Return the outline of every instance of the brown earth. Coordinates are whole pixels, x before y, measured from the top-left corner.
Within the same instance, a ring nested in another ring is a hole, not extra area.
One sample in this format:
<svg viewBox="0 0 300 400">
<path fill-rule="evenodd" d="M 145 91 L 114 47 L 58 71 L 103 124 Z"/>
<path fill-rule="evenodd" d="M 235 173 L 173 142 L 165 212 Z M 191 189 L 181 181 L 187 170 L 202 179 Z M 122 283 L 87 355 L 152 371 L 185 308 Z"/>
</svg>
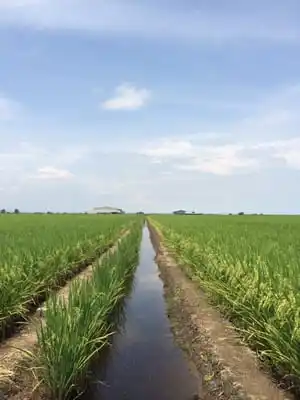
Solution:
<svg viewBox="0 0 300 400">
<path fill-rule="evenodd" d="M 156 261 L 160 269 L 161 277 L 164 282 L 165 294 L 168 306 L 168 312 L 176 342 L 184 350 L 189 361 L 196 366 L 202 385 L 198 398 L 204 400 L 218 399 L 223 400 L 290 400 L 295 398 L 291 395 L 278 388 L 268 375 L 260 369 L 260 364 L 254 353 L 241 342 L 230 323 L 223 318 L 217 310 L 210 305 L 206 296 L 199 286 L 185 275 L 182 268 L 178 266 L 163 243 L 161 234 L 154 227 L 149 224 L 150 234 L 153 245 L 157 253 Z"/>
<path fill-rule="evenodd" d="M 37 341 L 37 336 L 36 332 L 37 328 L 43 321 L 43 311 L 44 303 L 36 313 L 28 319 L 28 322 L 24 323 L 24 327 L 14 336 L 0 344 L 0 400 L 4 399 L 25 400 L 37 400 L 43 398 L 41 391 L 36 392 L 35 388 L 38 382 L 33 372 L 31 362 L 32 356 L 35 352 Z M 74 281 L 87 280 L 93 275 L 93 264 L 91 264 L 67 283 L 64 287 L 60 288 L 57 292 L 57 296 L 67 300 L 71 285 Z M 101 261 L 107 254 L 115 252 L 119 243 L 130 233 L 127 229 L 112 246 L 97 259 Z"/>
</svg>

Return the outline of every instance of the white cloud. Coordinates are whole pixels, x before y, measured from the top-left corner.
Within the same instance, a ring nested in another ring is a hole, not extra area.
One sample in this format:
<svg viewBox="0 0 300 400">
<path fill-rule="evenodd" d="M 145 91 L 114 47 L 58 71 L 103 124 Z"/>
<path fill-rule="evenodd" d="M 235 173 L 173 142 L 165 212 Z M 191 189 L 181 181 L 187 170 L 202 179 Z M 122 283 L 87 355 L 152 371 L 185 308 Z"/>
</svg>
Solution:
<svg viewBox="0 0 300 400">
<path fill-rule="evenodd" d="M 4 151 L 0 152 L 0 186 L 10 190 L 12 186 L 19 189 L 23 188 L 29 183 L 38 185 L 38 182 L 44 180 L 67 180 L 73 177 L 69 169 L 73 168 L 90 154 L 86 146 L 82 147 L 69 145 L 65 147 L 61 145 L 56 148 L 40 146 L 25 142 L 18 143 L 20 144 L 15 143 L 13 148 L 8 148 Z M 5 149 L 5 142 L 1 144 Z"/>
<path fill-rule="evenodd" d="M 223 145 L 225 146 L 213 147 L 207 147 L 199 151 L 199 154 L 195 158 L 191 159 L 189 163 L 185 164 L 179 164 L 177 168 L 187 171 L 196 171 L 210 173 L 217 175 L 231 175 L 238 172 L 250 172 L 259 168 L 259 164 L 258 160 L 246 156 L 242 154 L 243 146 L 235 145 Z"/>
<path fill-rule="evenodd" d="M 39 168 L 36 175 L 34 175 L 34 178 L 38 179 L 47 180 L 64 180 L 72 178 L 74 175 L 69 171 L 65 169 L 59 169 L 51 166 L 47 166 L 45 167 Z"/>
<path fill-rule="evenodd" d="M 233 144 L 218 146 L 200 145 L 191 141 L 172 140 L 168 141 L 165 139 L 158 145 L 140 150 L 140 153 L 159 161 L 169 161 L 175 168 L 187 171 L 194 171 L 205 172 L 220 175 L 227 175 L 235 173 L 239 170 L 247 171 L 258 168 L 258 162 L 242 153 L 245 148 L 243 145 Z"/>
<path fill-rule="evenodd" d="M 117 141 L 105 140 L 99 144 L 99 138 L 87 136 L 86 145 L 76 145 L 73 140 L 81 136 L 68 134 L 68 140 L 63 145 L 61 141 L 66 139 L 54 136 L 48 139 L 36 137 L 42 145 L 26 143 L 15 143 L 7 137 L 2 143 L 0 154 L 0 186 L 3 190 L 2 197 L 3 207 L 13 207 L 15 201 L 22 198 L 16 206 L 21 208 L 58 209 L 70 209 L 76 206 L 80 210 L 88 209 L 96 205 L 111 204 L 127 209 L 169 210 L 169 207 L 174 208 L 197 209 L 199 204 L 211 210 L 221 208 L 230 210 L 237 195 L 244 200 L 237 207 L 252 209 L 254 203 L 261 204 L 257 198 L 265 196 L 267 204 L 274 204 L 271 200 L 277 196 L 279 183 L 286 187 L 285 194 L 279 194 L 291 198 L 300 168 L 300 118 L 298 112 L 300 101 L 300 91 L 298 86 L 292 88 L 280 90 L 258 103 L 254 115 L 246 120 L 237 120 L 229 125 L 224 124 L 219 132 L 213 121 L 198 134 L 178 134 L 178 136 L 166 136 L 156 140 L 160 127 L 150 143 L 144 141 L 145 135 L 135 136 L 119 135 Z M 218 203 L 215 199 L 227 190 L 224 201 Z M 201 191 L 201 187 L 205 187 L 205 202 Z M 290 198 L 285 201 L 289 208 Z"/>
<path fill-rule="evenodd" d="M 240 210 L 255 209 L 255 201 L 260 196 L 265 196 L 275 209 L 281 206 L 279 200 L 276 206 L 271 202 L 275 189 L 269 197 L 265 192 L 270 189 L 271 185 L 276 186 L 276 174 L 266 171 L 279 166 L 281 175 L 286 170 L 280 184 L 284 184 L 285 177 L 294 174 L 288 171 L 289 166 L 283 157 L 292 149 L 300 149 L 300 138 L 266 142 L 236 143 L 214 146 L 208 143 L 204 145 L 195 138 L 191 140 L 170 140 L 169 152 L 167 138 L 151 145 L 147 144 L 144 149 L 136 154 L 127 152 L 118 154 L 101 154 L 101 147 L 94 149 L 94 154 L 85 154 L 84 158 L 70 157 L 72 168 L 62 164 L 63 156 L 59 156 L 60 163 L 57 162 L 55 149 L 37 149 L 27 144 L 15 149 L 15 153 L 6 151 L 0 158 L 6 166 L 5 173 L 0 173 L 0 187 L 4 189 L 1 195 L 3 207 L 10 208 L 18 207 L 23 210 L 74 210 L 83 211 L 98 205 L 114 205 L 129 210 L 170 211 L 177 208 L 194 209 L 201 211 Z M 153 157 L 161 159 L 161 164 L 149 164 Z M 266 165 L 261 160 L 270 156 L 270 164 Z M 67 150 L 61 145 L 59 149 L 62 155 Z M 242 172 L 251 172 L 247 176 L 239 177 Z M 259 168 L 260 174 L 253 174 Z M 145 155 L 150 147 L 152 152 Z M 292 193 L 291 185 L 288 194 Z M 12 170 L 16 165 L 18 170 Z"/>
<path fill-rule="evenodd" d="M 111 98 L 107 100 L 102 103 L 102 108 L 108 110 L 135 110 L 140 108 L 144 106 L 148 101 L 150 97 L 150 90 L 143 88 L 138 88 L 131 84 L 127 83 L 123 83 L 115 89 L 115 95 Z"/>
<path fill-rule="evenodd" d="M 243 172 L 253 172 L 265 168 L 271 168 L 277 165 L 279 160 L 283 161 L 288 168 L 296 169 L 300 169 L 300 137 L 274 141 L 231 142 L 223 145 L 217 145 L 201 144 L 196 139 L 188 141 L 172 139 L 170 140 L 164 139 L 156 144 L 149 145 L 139 150 L 138 153 L 146 156 L 158 163 L 167 163 L 173 168 L 184 171 L 193 171 L 201 173 L 210 173 L 216 175 L 230 175 Z"/>
</svg>

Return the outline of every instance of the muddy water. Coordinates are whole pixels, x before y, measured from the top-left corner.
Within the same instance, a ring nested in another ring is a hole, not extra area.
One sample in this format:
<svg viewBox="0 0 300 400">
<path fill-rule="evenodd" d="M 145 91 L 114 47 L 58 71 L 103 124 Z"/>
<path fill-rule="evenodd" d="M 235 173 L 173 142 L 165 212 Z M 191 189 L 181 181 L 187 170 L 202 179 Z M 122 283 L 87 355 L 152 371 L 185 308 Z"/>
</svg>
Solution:
<svg viewBox="0 0 300 400">
<path fill-rule="evenodd" d="M 139 264 L 130 296 L 126 299 L 120 330 L 114 337 L 111 347 L 103 359 L 93 367 L 91 380 L 92 382 L 84 398 L 94 400 L 187 400 L 193 399 L 197 389 L 196 381 L 189 370 L 182 352 L 175 344 L 172 335 L 169 321 L 167 316 L 163 290 L 163 284 L 159 276 L 158 268 L 154 261 L 155 253 L 149 238 L 148 228 L 144 227 Z"/>
</svg>

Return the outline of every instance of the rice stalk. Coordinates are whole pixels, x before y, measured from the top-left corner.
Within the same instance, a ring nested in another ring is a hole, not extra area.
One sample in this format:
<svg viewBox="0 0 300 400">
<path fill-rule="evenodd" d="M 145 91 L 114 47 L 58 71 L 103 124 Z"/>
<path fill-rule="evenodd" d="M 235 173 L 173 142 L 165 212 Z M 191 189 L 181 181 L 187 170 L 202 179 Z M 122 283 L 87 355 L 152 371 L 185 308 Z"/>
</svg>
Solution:
<svg viewBox="0 0 300 400">
<path fill-rule="evenodd" d="M 54 295 L 48 300 L 45 315 L 45 322 L 38 331 L 38 344 L 37 367 L 41 381 L 53 398 L 59 400 L 68 398 L 81 392 L 91 359 L 108 343 L 109 336 L 114 333 L 115 311 L 126 294 L 126 290 L 137 264 L 140 235 L 140 223 L 139 227 L 132 228 L 131 234 L 125 237 L 113 254 L 109 254 L 100 262 L 95 262 L 92 277 L 88 280 L 73 283 L 67 299 L 58 298 Z"/>
<path fill-rule="evenodd" d="M 286 375 L 300 377 L 300 286 L 298 277 L 300 273 L 300 218 L 295 216 L 174 216 L 156 216 L 151 220 L 162 232 L 167 245 L 181 264 L 185 266 L 187 273 L 204 288 L 212 300 L 231 320 L 248 343 L 259 352 L 260 356 L 271 365 L 274 370 L 279 371 L 281 376 Z"/>
</svg>

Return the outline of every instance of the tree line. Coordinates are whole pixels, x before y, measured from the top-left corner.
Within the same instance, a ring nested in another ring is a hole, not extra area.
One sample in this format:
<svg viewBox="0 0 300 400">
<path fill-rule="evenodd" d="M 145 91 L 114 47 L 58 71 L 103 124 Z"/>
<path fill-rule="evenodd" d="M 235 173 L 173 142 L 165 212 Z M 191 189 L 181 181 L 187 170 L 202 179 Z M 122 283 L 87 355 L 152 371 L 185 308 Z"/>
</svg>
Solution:
<svg viewBox="0 0 300 400">
<path fill-rule="evenodd" d="M 10 213 L 4 209 L 1 209 L 0 213 L 3 214 Z M 15 208 L 17 209 L 14 209 L 13 213 L 15 214 L 19 214 L 20 213 L 19 209 Z"/>
</svg>

